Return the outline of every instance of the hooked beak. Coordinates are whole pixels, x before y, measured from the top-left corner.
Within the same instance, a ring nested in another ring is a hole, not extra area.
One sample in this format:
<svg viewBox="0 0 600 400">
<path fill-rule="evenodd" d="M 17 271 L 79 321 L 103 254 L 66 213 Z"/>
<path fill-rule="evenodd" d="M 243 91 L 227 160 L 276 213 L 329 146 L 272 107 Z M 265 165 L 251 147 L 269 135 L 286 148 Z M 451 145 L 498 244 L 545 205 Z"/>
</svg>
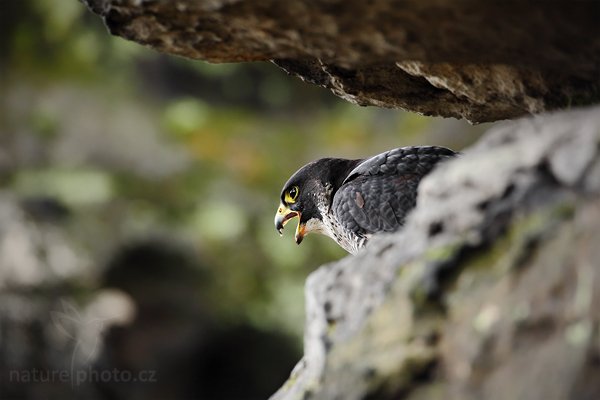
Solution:
<svg viewBox="0 0 600 400">
<path fill-rule="evenodd" d="M 301 213 L 290 209 L 286 206 L 280 204 L 274 220 L 275 228 L 281 236 L 286 223 L 291 219 L 295 217 L 299 219 L 297 228 L 295 234 L 295 240 L 297 244 L 301 243 L 304 237 L 305 233 L 305 224 L 300 222 L 301 218 Z"/>
</svg>

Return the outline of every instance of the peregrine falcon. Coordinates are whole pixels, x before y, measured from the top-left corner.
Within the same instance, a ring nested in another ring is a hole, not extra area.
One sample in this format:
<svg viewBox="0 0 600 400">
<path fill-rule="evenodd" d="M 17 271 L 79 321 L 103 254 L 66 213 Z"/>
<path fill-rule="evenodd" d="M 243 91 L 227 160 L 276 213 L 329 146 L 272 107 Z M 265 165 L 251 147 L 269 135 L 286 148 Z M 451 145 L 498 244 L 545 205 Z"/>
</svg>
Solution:
<svg viewBox="0 0 600 400">
<path fill-rule="evenodd" d="M 457 153 L 447 148 L 434 146 L 413 146 L 393 149 L 370 158 L 353 160 L 336 158 L 323 158 L 310 163 L 301 168 L 286 182 L 281 193 L 279 207 L 274 220 L 277 231 L 281 234 L 284 226 L 289 220 L 295 217 L 299 219 L 294 239 L 298 245 L 309 232 L 317 232 L 329 236 L 348 252 L 354 254 L 364 247 L 371 236 L 381 232 L 392 232 L 398 230 L 404 223 L 406 215 L 416 204 L 417 190 L 420 180 L 432 170 L 438 162 L 454 157 Z"/>
</svg>

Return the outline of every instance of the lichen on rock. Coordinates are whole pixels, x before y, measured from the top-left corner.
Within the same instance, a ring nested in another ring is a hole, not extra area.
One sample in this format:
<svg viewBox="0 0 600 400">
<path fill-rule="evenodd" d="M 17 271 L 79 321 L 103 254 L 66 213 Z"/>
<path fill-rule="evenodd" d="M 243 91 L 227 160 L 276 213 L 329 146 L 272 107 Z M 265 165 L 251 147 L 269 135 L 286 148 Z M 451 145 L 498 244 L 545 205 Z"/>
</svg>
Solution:
<svg viewBox="0 0 600 400">
<path fill-rule="evenodd" d="M 345 398 L 410 399 L 506 399 L 581 398 L 600 393 L 600 385 L 586 378 L 598 372 L 593 360 L 599 355 L 597 329 L 599 323 L 600 275 L 597 270 L 600 210 L 599 192 L 586 184 L 600 155 L 600 108 L 591 108 L 520 120 L 492 130 L 481 142 L 422 181 L 418 204 L 402 232 L 376 239 L 363 253 L 323 267 L 311 275 L 306 286 L 307 317 L 305 335 L 305 355 L 288 384 L 272 397 L 276 400 Z"/>
</svg>

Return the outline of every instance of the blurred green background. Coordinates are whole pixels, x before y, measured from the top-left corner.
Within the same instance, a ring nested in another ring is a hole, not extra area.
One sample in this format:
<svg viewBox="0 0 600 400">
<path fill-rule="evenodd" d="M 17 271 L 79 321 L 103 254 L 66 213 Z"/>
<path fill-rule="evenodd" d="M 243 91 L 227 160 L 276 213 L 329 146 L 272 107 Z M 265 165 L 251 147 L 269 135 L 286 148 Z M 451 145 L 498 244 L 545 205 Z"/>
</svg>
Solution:
<svg viewBox="0 0 600 400">
<path fill-rule="evenodd" d="M 108 34 L 100 19 L 75 0 L 0 1 L 0 273 L 3 376 L 18 367 L 62 368 L 72 358 L 67 339 L 56 352 L 56 328 L 49 315 L 67 305 L 81 315 L 107 293 L 137 310 L 120 331 L 109 324 L 97 332 L 103 350 L 76 365 L 111 365 L 132 369 L 163 363 L 161 356 L 150 362 L 141 357 L 170 341 L 193 347 L 195 341 L 207 343 L 192 361 L 173 358 L 171 370 L 190 370 L 186 363 L 207 360 L 200 369 L 212 370 L 224 362 L 224 384 L 210 389 L 184 389 L 177 379 L 163 374 L 154 397 L 260 398 L 281 384 L 300 355 L 304 311 L 303 284 L 307 275 L 320 265 L 346 255 L 327 237 L 310 236 L 298 247 L 289 228 L 281 239 L 272 225 L 282 185 L 295 170 L 311 160 L 324 156 L 360 158 L 403 145 L 438 144 L 458 150 L 473 142 L 486 128 L 457 121 L 424 117 L 400 111 L 361 107 L 340 100 L 324 89 L 305 84 L 268 63 L 215 65 L 164 55 Z M 230 393 L 232 368 L 225 353 L 208 355 L 207 350 L 223 340 L 228 348 L 241 337 L 257 349 L 248 371 L 265 370 L 264 385 L 250 391 Z M 95 383 L 81 396 L 103 398 L 152 398 L 140 386 L 123 388 L 111 382 Z M 18 385 L 4 379 L 1 387 L 7 398 L 36 398 L 38 387 L 47 396 L 49 384 L 61 399 L 69 391 L 57 383 Z M 282 359 L 271 366 L 259 358 L 276 346 L 280 342 Z M 125 357 L 126 349 L 146 336 L 150 344 Z M 24 332 L 41 340 L 15 347 L 14 341 Z M 151 330 L 157 326 L 167 329 L 159 334 Z M 80 326 L 73 326 L 74 338 L 80 333 Z"/>
</svg>

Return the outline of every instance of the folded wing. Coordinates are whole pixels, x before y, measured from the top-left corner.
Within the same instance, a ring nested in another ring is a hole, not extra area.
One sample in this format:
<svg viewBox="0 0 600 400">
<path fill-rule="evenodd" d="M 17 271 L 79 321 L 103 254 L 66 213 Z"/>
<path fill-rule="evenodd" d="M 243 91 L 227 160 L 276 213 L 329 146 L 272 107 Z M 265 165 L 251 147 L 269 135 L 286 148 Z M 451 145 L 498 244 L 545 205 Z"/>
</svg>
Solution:
<svg viewBox="0 0 600 400">
<path fill-rule="evenodd" d="M 452 157 L 457 154 L 450 149 L 434 146 L 419 146 L 394 149 L 365 160 L 352 170 L 345 179 L 342 185 L 335 195 L 332 204 L 332 212 L 343 227 L 361 235 L 367 235 L 380 232 L 390 232 L 398 230 L 404 223 L 406 215 L 416 204 L 417 190 L 420 180 L 432 170 L 438 162 Z"/>
</svg>

